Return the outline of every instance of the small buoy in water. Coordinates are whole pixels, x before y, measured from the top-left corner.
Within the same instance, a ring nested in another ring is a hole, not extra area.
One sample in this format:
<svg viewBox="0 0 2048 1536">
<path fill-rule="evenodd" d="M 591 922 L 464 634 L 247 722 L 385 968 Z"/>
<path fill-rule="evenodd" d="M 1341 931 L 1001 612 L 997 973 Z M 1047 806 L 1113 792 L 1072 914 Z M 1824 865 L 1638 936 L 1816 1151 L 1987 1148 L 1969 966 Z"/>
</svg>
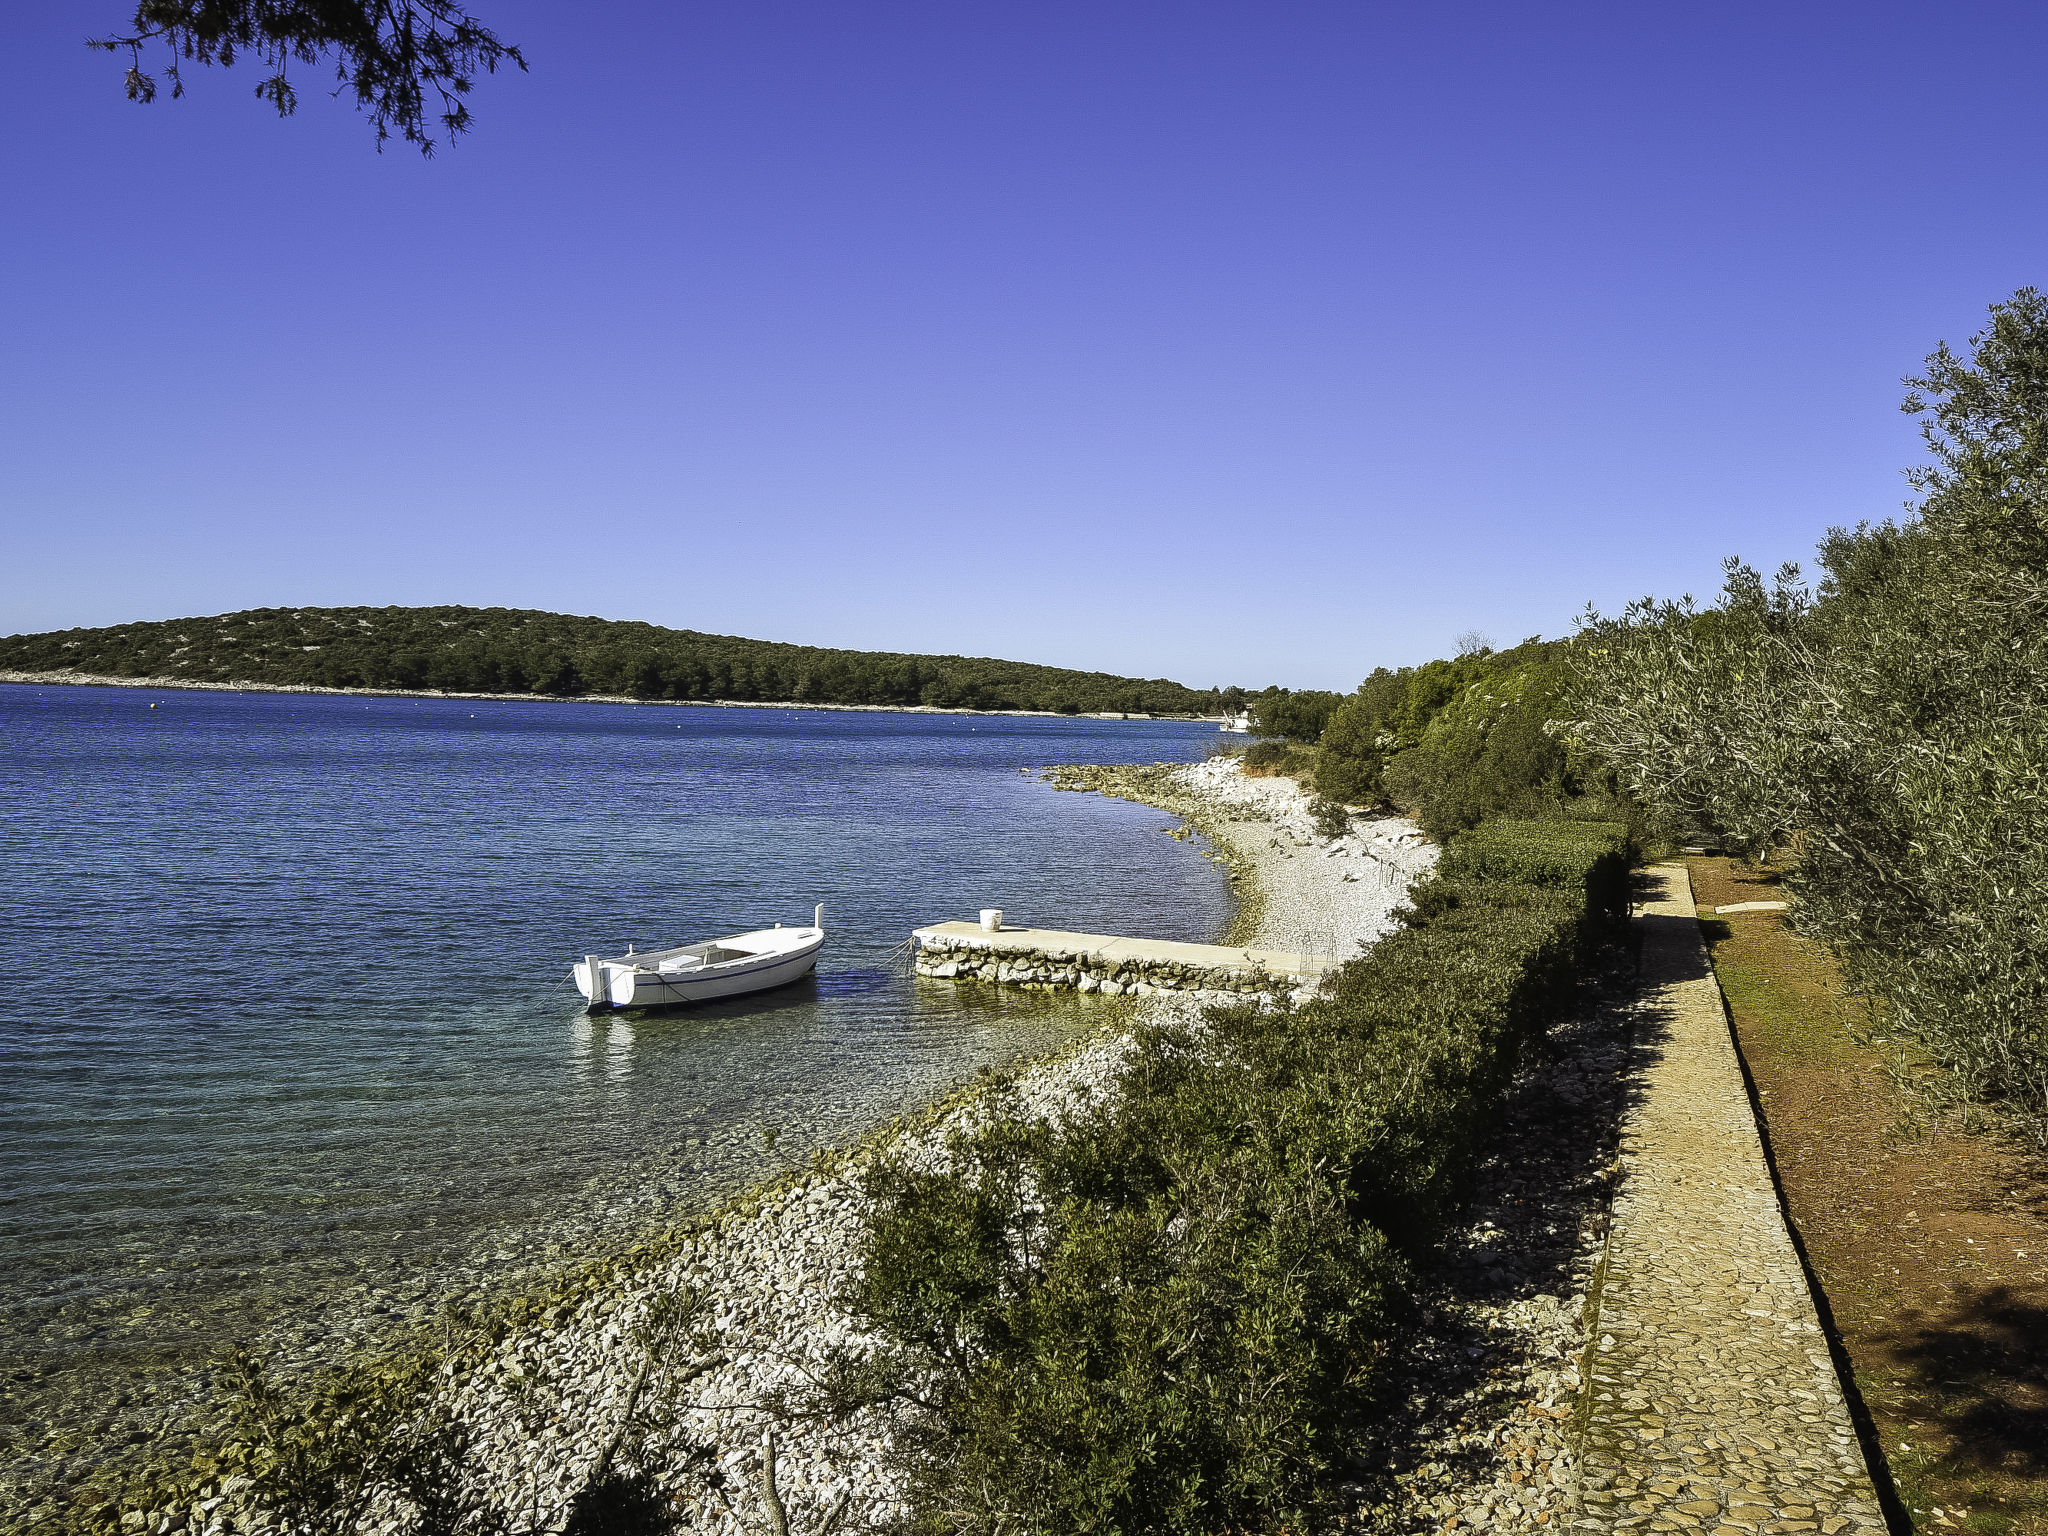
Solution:
<svg viewBox="0 0 2048 1536">
<path fill-rule="evenodd" d="M 148 707 L 153 710 L 157 708 L 159 704 L 152 702 Z"/>
</svg>

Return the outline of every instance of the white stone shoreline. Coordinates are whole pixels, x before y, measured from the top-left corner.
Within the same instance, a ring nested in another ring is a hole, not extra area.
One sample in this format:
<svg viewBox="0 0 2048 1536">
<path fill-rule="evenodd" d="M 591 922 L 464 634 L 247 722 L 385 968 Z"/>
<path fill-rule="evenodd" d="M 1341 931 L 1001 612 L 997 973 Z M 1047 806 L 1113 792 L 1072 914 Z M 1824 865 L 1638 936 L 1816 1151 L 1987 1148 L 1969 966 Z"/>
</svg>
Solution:
<svg viewBox="0 0 2048 1536">
<path fill-rule="evenodd" d="M 774 1424 L 779 1438 L 778 1484 L 793 1533 L 816 1532 L 828 1511 L 841 1510 L 841 1529 L 859 1529 L 892 1511 L 892 1491 L 882 1480 L 877 1426 L 780 1421 L 766 1406 L 777 1392 L 799 1394 L 815 1383 L 833 1356 L 862 1348 L 858 1326 L 834 1304 L 857 1257 L 863 1202 L 853 1169 L 843 1161 L 829 1172 L 802 1177 L 691 1237 L 612 1293 L 593 1296 L 507 1338 L 459 1389 L 455 1402 L 488 1485 L 515 1513 L 515 1531 L 559 1529 L 567 1506 L 619 1426 L 647 1354 L 640 1333 L 665 1298 L 692 1292 L 699 1300 L 697 1340 L 639 1383 L 639 1407 L 658 1410 L 696 1443 L 715 1445 L 728 1490 L 724 1498 L 707 1493 L 701 1471 L 681 1486 L 689 1531 L 727 1535 L 768 1528 L 757 1491 L 763 1432 Z M 1220 758 L 1179 769 L 1174 779 L 1213 810 L 1207 820 L 1266 893 L 1256 944 L 1300 948 L 1305 937 L 1349 955 L 1387 930 L 1410 884 L 1433 864 L 1435 852 L 1405 820 L 1361 821 L 1335 841 L 1315 833 L 1305 793 L 1289 779 L 1246 779 L 1234 758 Z M 1049 1117 L 1112 1085 L 1129 1036 L 1101 1037 L 1019 1076 L 1016 1107 L 1025 1115 Z M 895 1148 L 937 1156 L 944 1134 L 981 1112 L 971 1100 L 926 1128 L 898 1135 Z M 1198 1012 L 1199 997 L 1133 999 L 1134 1018 Z M 228 1525 L 231 1497 L 204 1522 L 205 1535 L 260 1526 Z M 406 1522 L 391 1512 L 366 1528 L 397 1532 Z"/>
<path fill-rule="evenodd" d="M 501 1362 L 563 1384 L 559 1415 L 532 1438 L 516 1419 L 517 1380 L 491 1379 L 476 1386 L 465 1408 L 503 1487 L 539 1473 L 542 1524 L 557 1523 L 561 1506 L 582 1483 L 614 1423 L 641 1354 L 625 1342 L 656 1297 L 686 1285 L 699 1291 L 713 1315 L 714 1352 L 732 1357 L 681 1389 L 682 1422 L 694 1439 L 719 1445 L 730 1481 L 747 1490 L 756 1480 L 761 1436 L 771 1420 L 759 1405 L 776 1389 L 798 1392 L 815 1380 L 835 1352 L 859 1346 L 858 1329 L 831 1300 L 848 1279 L 860 1231 L 861 1199 L 850 1173 L 799 1182 L 748 1217 L 727 1223 L 644 1276 L 630 1294 L 593 1301 L 549 1332 L 508 1341 Z M 1375 821 L 1335 842 L 1316 835 L 1305 793 L 1289 779 L 1245 779 L 1234 759 L 1221 758 L 1184 768 L 1177 777 L 1225 816 L 1245 817 L 1222 828 L 1269 893 L 1259 943 L 1273 945 L 1275 934 L 1349 934 L 1352 948 L 1385 932 L 1410 883 L 1433 863 L 1435 853 L 1404 820 Z M 856 1528 L 888 1512 L 892 1495 L 875 1468 L 881 1446 L 871 1425 L 830 1429 L 785 1425 L 777 1476 L 794 1531 L 809 1530 L 844 1497 L 847 1524 Z M 1124 1037 L 1101 1039 L 1021 1077 L 1017 1090 L 1023 1113 L 1049 1117 L 1112 1084 L 1123 1054 Z M 724 1535 L 744 1530 L 718 1500 L 697 1497 L 686 1529 Z M 1150 1018 L 1198 1003 L 1160 997 L 1140 1004 Z M 918 1140 L 930 1148 L 962 1115 L 957 1112 Z M 757 1527 L 763 1524 L 748 1492 L 733 1495 Z"/>
</svg>

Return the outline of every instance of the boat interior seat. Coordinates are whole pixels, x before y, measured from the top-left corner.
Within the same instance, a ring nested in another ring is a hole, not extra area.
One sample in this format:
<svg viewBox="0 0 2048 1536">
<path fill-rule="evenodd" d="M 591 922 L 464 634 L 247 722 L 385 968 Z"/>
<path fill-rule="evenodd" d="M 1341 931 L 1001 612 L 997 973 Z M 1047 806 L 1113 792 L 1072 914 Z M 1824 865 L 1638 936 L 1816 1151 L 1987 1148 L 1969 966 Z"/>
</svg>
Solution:
<svg viewBox="0 0 2048 1536">
<path fill-rule="evenodd" d="M 659 959 L 656 968 L 667 971 L 682 971 L 735 960 L 753 958 L 756 952 L 708 944 L 690 947 Z"/>
</svg>

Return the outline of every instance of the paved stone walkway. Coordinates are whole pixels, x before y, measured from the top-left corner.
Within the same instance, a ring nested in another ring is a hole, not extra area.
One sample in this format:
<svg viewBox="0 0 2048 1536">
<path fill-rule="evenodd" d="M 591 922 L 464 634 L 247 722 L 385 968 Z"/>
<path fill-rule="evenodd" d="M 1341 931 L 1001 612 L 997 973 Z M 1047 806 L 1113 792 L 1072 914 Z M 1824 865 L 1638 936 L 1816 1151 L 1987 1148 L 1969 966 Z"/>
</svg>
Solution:
<svg viewBox="0 0 2048 1536">
<path fill-rule="evenodd" d="M 1818 1531 L 1824 1536 L 1882 1536 L 1885 1524 L 1763 1151 L 1719 990 L 1706 956 L 1683 864 L 1652 869 L 1661 897 L 1640 909 L 1645 1007 L 1607 1249 L 1589 1323 L 1578 1528 L 1590 1532 L 1701 1530 L 1738 1534 Z"/>
</svg>

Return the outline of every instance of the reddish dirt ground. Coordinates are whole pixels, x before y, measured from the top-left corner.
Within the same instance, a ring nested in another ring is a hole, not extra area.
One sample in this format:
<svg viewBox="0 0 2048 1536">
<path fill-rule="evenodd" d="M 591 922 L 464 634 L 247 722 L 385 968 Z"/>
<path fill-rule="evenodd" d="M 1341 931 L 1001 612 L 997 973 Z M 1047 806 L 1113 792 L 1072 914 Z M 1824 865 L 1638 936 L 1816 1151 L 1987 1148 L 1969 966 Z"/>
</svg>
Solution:
<svg viewBox="0 0 2048 1536">
<path fill-rule="evenodd" d="M 1709 907 L 1782 899 L 1775 874 L 1719 858 L 1690 859 L 1695 896 L 1766 1127 L 1766 1141 L 1840 1361 L 1845 1355 L 1865 1409 L 1865 1445 L 1881 1488 L 1889 1479 L 1895 1524 L 1928 1532 L 1964 1528 L 1988 1536 L 2048 1536 L 2048 1166 L 1994 1136 L 1911 1124 L 1909 1102 L 1886 1067 L 1888 1048 L 1869 1043 L 1868 1014 L 1840 991 L 1838 971 L 1824 949 L 1791 933 L 1781 912 L 1709 914 Z"/>
</svg>

